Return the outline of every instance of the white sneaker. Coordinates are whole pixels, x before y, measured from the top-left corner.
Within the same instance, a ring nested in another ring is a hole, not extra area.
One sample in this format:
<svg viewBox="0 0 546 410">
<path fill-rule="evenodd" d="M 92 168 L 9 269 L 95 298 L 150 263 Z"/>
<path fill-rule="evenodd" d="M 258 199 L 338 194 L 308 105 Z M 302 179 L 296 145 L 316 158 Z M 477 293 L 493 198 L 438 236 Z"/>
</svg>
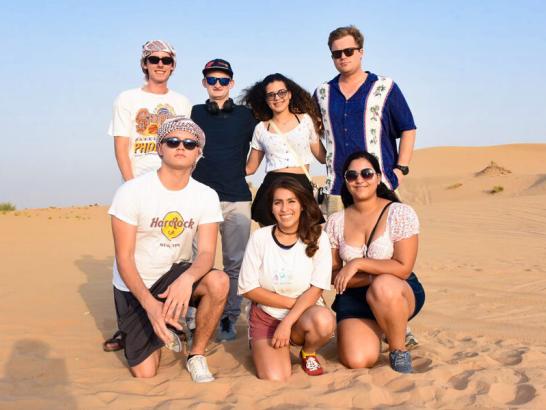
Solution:
<svg viewBox="0 0 546 410">
<path fill-rule="evenodd" d="M 215 380 L 213 376 L 209 371 L 206 359 L 203 355 L 196 355 L 189 359 L 186 364 L 186 367 L 189 372 L 191 376 L 193 381 L 197 383 L 204 383 L 211 382 Z"/>
</svg>

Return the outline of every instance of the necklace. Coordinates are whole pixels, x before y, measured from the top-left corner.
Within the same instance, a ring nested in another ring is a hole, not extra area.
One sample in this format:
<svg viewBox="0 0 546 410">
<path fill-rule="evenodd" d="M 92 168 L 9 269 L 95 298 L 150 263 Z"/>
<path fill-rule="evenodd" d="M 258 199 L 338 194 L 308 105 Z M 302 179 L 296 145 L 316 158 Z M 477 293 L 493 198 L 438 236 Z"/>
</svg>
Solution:
<svg viewBox="0 0 546 410">
<path fill-rule="evenodd" d="M 295 232 L 286 232 L 281 229 L 278 225 L 276 225 L 276 229 L 285 235 L 294 235 L 298 233 L 297 229 Z"/>
</svg>

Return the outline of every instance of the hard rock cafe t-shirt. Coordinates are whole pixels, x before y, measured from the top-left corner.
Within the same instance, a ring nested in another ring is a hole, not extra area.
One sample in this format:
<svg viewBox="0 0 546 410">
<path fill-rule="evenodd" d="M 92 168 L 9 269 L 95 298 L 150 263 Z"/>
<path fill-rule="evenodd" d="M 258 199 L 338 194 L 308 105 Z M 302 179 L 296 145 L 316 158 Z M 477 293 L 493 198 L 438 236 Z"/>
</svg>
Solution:
<svg viewBox="0 0 546 410">
<path fill-rule="evenodd" d="M 177 191 L 171 191 L 164 187 L 155 171 L 152 171 L 125 183 L 117 190 L 108 213 L 124 222 L 137 227 L 135 250 L 134 254 L 137 270 L 148 289 L 164 274 L 170 270 L 172 264 L 192 260 L 192 242 L 199 225 L 223 221 L 219 198 L 215 191 L 205 185 L 190 178 L 186 187 Z M 129 291 L 119 273 L 116 261 L 114 261 L 113 274 L 113 285 L 121 291 Z"/>
</svg>

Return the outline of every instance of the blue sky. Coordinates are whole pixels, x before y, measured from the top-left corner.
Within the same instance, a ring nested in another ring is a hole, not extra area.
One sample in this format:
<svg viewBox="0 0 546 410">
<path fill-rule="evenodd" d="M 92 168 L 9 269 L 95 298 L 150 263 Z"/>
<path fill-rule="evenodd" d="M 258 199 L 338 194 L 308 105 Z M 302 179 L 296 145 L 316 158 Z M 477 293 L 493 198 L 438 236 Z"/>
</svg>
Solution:
<svg viewBox="0 0 546 410">
<path fill-rule="evenodd" d="M 202 103 L 207 96 L 200 83 L 202 65 L 211 58 L 224 57 L 233 64 L 236 83 L 233 94 L 237 96 L 243 88 L 272 72 L 282 72 L 311 91 L 320 83 L 336 75 L 326 44 L 329 32 L 338 26 L 354 24 L 366 34 L 364 69 L 394 78 L 406 96 L 418 126 L 417 147 L 456 145 L 488 145 L 546 141 L 546 46 L 546 3 L 539 1 L 445 1 L 278 1 L 217 2 L 173 1 L 152 2 L 132 1 L 105 2 L 36 1 L 2 4 L 0 32 L 4 41 L 0 70 L 4 83 L 0 111 L 4 131 L 0 167 L 0 202 L 11 201 L 19 208 L 58 206 L 109 202 L 120 180 L 113 153 L 113 141 L 106 133 L 115 96 L 123 90 L 143 85 L 139 65 L 140 47 L 146 40 L 158 38 L 171 42 L 178 51 L 178 66 L 169 84 L 171 88 L 188 96 L 193 103 Z"/>
</svg>

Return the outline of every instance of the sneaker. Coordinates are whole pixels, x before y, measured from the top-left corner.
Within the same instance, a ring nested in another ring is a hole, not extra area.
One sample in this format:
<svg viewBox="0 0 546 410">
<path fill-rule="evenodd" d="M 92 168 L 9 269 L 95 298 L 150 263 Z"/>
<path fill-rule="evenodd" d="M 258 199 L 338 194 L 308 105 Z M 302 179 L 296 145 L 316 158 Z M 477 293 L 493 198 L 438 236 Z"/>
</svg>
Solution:
<svg viewBox="0 0 546 410">
<path fill-rule="evenodd" d="M 405 347 L 410 350 L 417 346 L 419 343 L 417 339 L 409 327 L 407 327 L 405 341 Z"/>
<path fill-rule="evenodd" d="M 300 351 L 300 355 L 302 367 L 305 372 L 306 373 L 311 376 L 315 376 L 322 375 L 324 371 L 319 362 L 317 358 L 315 353 L 307 354 L 304 358 L 303 351 Z"/>
<path fill-rule="evenodd" d="M 390 352 L 389 356 L 390 364 L 391 368 L 396 371 L 402 373 L 413 373 L 411 354 L 407 351 L 395 350 Z"/>
<path fill-rule="evenodd" d="M 196 355 L 189 359 L 186 363 L 186 367 L 189 372 L 191 376 L 193 381 L 197 383 L 204 383 L 211 382 L 215 380 L 213 376 L 209 371 L 206 359 L 203 355 Z"/>
<path fill-rule="evenodd" d="M 236 339 L 236 333 L 235 325 L 227 316 L 220 321 L 218 329 L 216 338 L 217 342 L 230 341 Z"/>
</svg>

